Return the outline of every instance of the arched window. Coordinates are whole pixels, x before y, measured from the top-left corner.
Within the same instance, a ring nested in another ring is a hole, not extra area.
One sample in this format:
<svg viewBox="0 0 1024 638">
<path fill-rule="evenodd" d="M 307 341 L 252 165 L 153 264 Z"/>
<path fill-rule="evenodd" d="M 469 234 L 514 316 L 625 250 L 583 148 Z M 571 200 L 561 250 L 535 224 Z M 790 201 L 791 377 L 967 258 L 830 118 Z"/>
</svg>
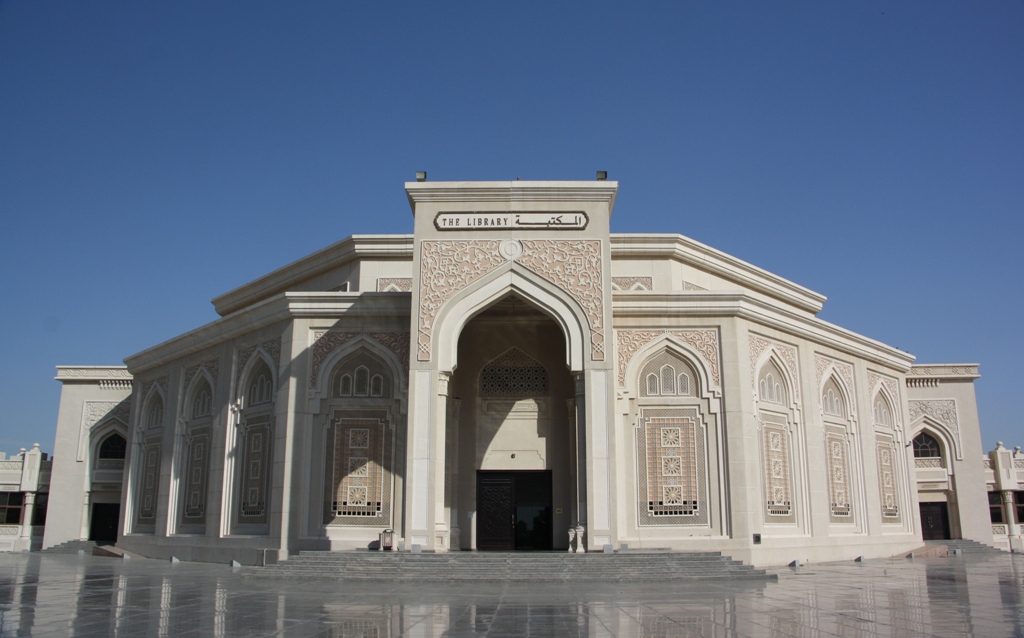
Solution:
<svg viewBox="0 0 1024 638">
<path fill-rule="evenodd" d="M 272 375 L 270 369 L 265 362 L 261 361 L 250 376 L 251 380 L 249 384 L 247 397 L 249 406 L 256 406 L 266 404 L 271 402 L 273 398 L 273 388 Z"/>
<path fill-rule="evenodd" d="M 784 378 L 781 372 L 773 362 L 769 361 L 762 369 L 758 383 L 759 399 L 766 402 L 782 405 L 784 405 L 786 400 L 786 396 L 782 382 Z"/>
<path fill-rule="evenodd" d="M 651 358 L 641 370 L 640 377 L 641 384 L 640 391 L 640 397 L 687 397 L 693 395 L 693 388 L 690 380 L 696 374 L 689 364 L 670 350 L 664 350 Z"/>
<path fill-rule="evenodd" d="M 355 381 L 354 396 L 367 396 L 369 393 L 369 372 L 368 368 L 364 366 L 359 366 L 355 372 Z"/>
<path fill-rule="evenodd" d="M 845 402 L 841 391 L 833 379 L 829 379 L 824 388 L 822 396 L 822 410 L 825 415 L 841 418 L 845 417 Z"/>
<path fill-rule="evenodd" d="M 675 371 L 673 367 L 666 364 L 661 369 L 661 387 L 663 395 L 676 395 L 675 382 Z"/>
<path fill-rule="evenodd" d="M 357 397 L 364 398 L 386 398 L 391 396 L 391 374 L 386 364 L 375 356 L 365 351 L 358 351 L 334 367 L 331 378 L 331 398 L 340 398 Z"/>
<path fill-rule="evenodd" d="M 914 458 L 936 458 L 941 457 L 941 447 L 937 439 L 926 432 L 922 431 L 913 440 Z"/>
<path fill-rule="evenodd" d="M 154 394 L 146 411 L 145 426 L 148 429 L 159 427 L 163 424 L 163 400 L 159 395 Z"/>
<path fill-rule="evenodd" d="M 126 453 L 126 439 L 118 433 L 112 433 L 101 442 L 98 453 L 98 459 L 125 459 Z"/>
<path fill-rule="evenodd" d="M 647 375 L 646 391 L 648 396 L 658 396 L 660 393 L 658 376 L 652 373 Z"/>
<path fill-rule="evenodd" d="M 210 416 L 212 405 L 212 393 L 209 382 L 204 379 L 198 383 L 193 392 L 193 399 L 191 405 L 191 418 L 195 419 Z"/>
<path fill-rule="evenodd" d="M 887 427 L 892 427 L 892 415 L 888 403 L 880 393 L 876 398 L 873 411 L 874 421 L 875 424 Z"/>
</svg>

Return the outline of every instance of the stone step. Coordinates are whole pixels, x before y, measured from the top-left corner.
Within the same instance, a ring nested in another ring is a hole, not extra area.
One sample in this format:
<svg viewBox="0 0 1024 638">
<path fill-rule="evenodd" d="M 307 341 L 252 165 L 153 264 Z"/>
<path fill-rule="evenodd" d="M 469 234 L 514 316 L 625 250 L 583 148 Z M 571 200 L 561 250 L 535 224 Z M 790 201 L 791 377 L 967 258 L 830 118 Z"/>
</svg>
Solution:
<svg viewBox="0 0 1024 638">
<path fill-rule="evenodd" d="M 669 581 L 693 579 L 772 579 L 776 577 L 715 552 L 661 552 L 656 555 L 640 553 L 603 554 L 466 552 L 439 554 L 388 553 L 359 551 L 341 552 L 310 551 L 300 553 L 289 560 L 272 566 L 248 568 L 245 574 L 289 578 L 320 578 L 346 580 L 427 581 Z"/>
<path fill-rule="evenodd" d="M 1006 553 L 998 548 L 969 539 L 949 539 L 945 540 L 933 540 L 925 541 L 926 545 L 946 545 L 952 555 L 953 549 L 960 549 L 964 554 L 971 553 Z"/>
<path fill-rule="evenodd" d="M 77 540 L 72 540 L 40 551 L 47 554 L 78 554 L 80 550 L 87 555 L 91 555 L 94 548 L 101 544 L 113 544 L 111 543 L 99 543 L 95 541 Z"/>
</svg>

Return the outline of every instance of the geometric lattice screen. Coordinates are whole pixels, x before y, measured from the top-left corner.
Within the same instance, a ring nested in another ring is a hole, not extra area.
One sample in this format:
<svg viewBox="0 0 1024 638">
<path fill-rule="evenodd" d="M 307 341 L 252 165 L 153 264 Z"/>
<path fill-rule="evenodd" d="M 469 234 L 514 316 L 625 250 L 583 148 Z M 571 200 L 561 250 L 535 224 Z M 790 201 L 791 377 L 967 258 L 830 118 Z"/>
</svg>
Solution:
<svg viewBox="0 0 1024 638">
<path fill-rule="evenodd" d="M 876 434 L 878 441 L 876 446 L 881 502 L 882 523 L 901 523 L 899 507 L 897 472 L 895 452 L 895 447 L 891 438 Z"/>
<path fill-rule="evenodd" d="M 825 437 L 827 459 L 829 492 L 830 496 L 830 520 L 834 523 L 852 523 L 852 509 L 850 495 L 850 477 L 846 439 L 843 433 L 829 430 Z"/>
<path fill-rule="evenodd" d="M 327 435 L 328 443 L 325 478 L 325 525 L 388 527 L 391 523 L 394 444 L 392 430 L 388 423 L 388 410 L 335 410 L 332 414 Z"/>
<path fill-rule="evenodd" d="M 706 445 L 704 428 L 697 407 L 667 407 L 642 408 L 637 431 L 639 524 L 643 526 L 661 525 L 670 526 L 707 526 L 709 521 L 706 476 Z"/>
<path fill-rule="evenodd" d="M 783 416 L 761 411 L 760 416 L 763 440 L 764 480 L 763 486 L 766 497 L 766 514 L 768 522 L 795 522 L 793 507 L 792 470 L 790 455 L 790 438 L 787 419 Z"/>
</svg>

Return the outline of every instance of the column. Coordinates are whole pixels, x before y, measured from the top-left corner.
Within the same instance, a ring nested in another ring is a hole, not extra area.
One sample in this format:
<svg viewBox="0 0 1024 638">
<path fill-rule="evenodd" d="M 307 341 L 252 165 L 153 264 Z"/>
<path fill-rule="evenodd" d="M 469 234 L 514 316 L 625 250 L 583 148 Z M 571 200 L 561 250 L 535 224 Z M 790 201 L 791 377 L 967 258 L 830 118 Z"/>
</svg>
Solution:
<svg viewBox="0 0 1024 638">
<path fill-rule="evenodd" d="M 1016 519 L 1016 510 L 1014 502 L 1014 491 L 1010 490 L 1001 490 L 1003 505 L 1004 519 L 1006 522 L 1009 544 L 1011 551 L 1020 543 L 1020 537 L 1018 523 Z"/>
<path fill-rule="evenodd" d="M 461 550 L 461 531 L 459 525 L 459 476 L 458 472 L 459 462 L 458 454 L 459 448 L 459 436 L 461 401 L 457 399 L 448 399 L 449 410 L 446 431 L 446 490 L 447 518 L 450 526 L 449 549 L 456 551 Z"/>
<path fill-rule="evenodd" d="M 449 530 L 445 513 L 446 445 L 448 401 L 449 372 L 439 371 L 437 378 L 437 398 L 433 412 L 434 417 L 430 426 L 432 460 L 431 477 L 434 506 L 434 536 L 430 543 L 435 552 L 444 552 L 448 550 Z"/>
<path fill-rule="evenodd" d="M 84 540 L 89 538 L 90 511 L 91 491 L 85 491 L 83 497 L 83 508 L 81 518 L 80 539 Z"/>
<path fill-rule="evenodd" d="M 585 536 L 587 521 L 587 498 L 588 490 L 587 486 L 586 417 L 585 373 L 581 371 L 573 373 L 576 412 L 575 417 L 575 453 L 577 504 L 577 520 L 575 531 L 576 553 L 582 553 L 586 551 Z"/>
<path fill-rule="evenodd" d="M 28 544 L 27 549 L 31 549 L 31 537 L 32 519 L 34 510 L 35 492 L 26 492 L 24 496 L 24 501 L 22 517 L 21 539 L 28 539 Z"/>
</svg>

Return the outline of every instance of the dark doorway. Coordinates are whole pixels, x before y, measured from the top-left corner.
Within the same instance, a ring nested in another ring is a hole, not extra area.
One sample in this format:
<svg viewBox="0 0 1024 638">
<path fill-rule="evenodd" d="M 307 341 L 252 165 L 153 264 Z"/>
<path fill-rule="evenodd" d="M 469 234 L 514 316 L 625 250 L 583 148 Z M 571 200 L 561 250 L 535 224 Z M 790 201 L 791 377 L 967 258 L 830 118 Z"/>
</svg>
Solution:
<svg viewBox="0 0 1024 638">
<path fill-rule="evenodd" d="M 922 535 L 924 540 L 943 540 L 950 539 L 948 513 L 948 507 L 946 502 L 920 502 L 920 513 L 922 528 Z"/>
<path fill-rule="evenodd" d="M 478 472 L 477 491 L 477 548 L 481 550 L 550 550 L 552 546 L 552 496 L 550 471 L 482 471 Z"/>
<path fill-rule="evenodd" d="M 120 503 L 95 503 L 92 507 L 92 515 L 91 519 L 89 540 L 100 542 L 108 542 L 112 543 L 117 541 L 117 531 L 119 519 Z"/>
</svg>

